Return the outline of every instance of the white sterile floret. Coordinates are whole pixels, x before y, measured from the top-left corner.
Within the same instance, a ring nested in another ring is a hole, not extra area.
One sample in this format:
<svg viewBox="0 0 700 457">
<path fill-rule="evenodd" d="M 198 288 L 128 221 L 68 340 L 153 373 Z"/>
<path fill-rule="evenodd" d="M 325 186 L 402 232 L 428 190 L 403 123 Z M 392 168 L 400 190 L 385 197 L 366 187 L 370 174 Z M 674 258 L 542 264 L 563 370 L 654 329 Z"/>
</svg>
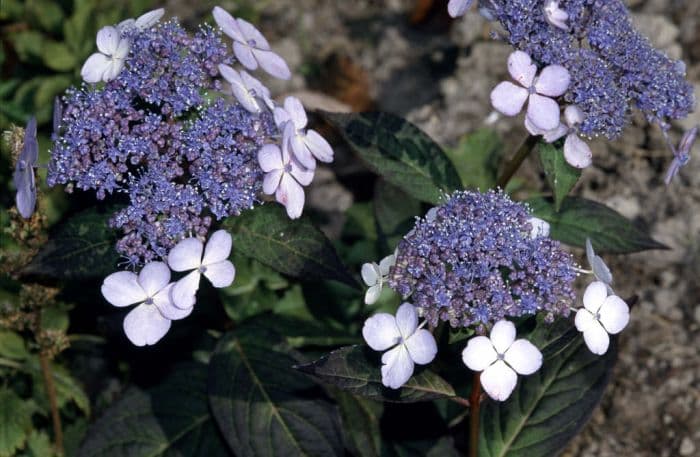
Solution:
<svg viewBox="0 0 700 457">
<path fill-rule="evenodd" d="M 550 233 L 550 224 L 544 220 L 534 217 L 530 217 L 528 220 L 532 228 L 529 236 L 533 239 L 541 237 L 548 237 Z"/>
<path fill-rule="evenodd" d="M 90 83 L 96 83 L 100 81 L 107 82 L 116 78 L 122 69 L 129 52 L 130 44 L 129 40 L 122 37 L 120 32 L 116 27 L 110 26 L 106 26 L 99 30 L 97 36 L 96 41 L 99 52 L 92 54 L 85 62 L 81 70 L 81 75 L 84 81 Z"/>
<path fill-rule="evenodd" d="M 604 283 L 608 286 L 608 290 L 611 294 L 612 292 L 613 277 L 611 271 L 600 256 L 596 255 L 590 240 L 587 237 L 586 242 L 586 254 L 589 265 L 596 279 Z"/>
<path fill-rule="evenodd" d="M 492 398 L 499 401 L 504 401 L 510 396 L 517 383 L 517 374 L 528 375 L 537 371 L 542 366 L 542 354 L 533 344 L 524 339 L 515 340 L 516 330 L 513 323 L 505 320 L 501 320 L 495 324 L 490 333 L 490 337 L 478 336 L 471 338 L 462 354 L 463 361 L 467 367 L 474 371 L 482 371 L 480 378 L 481 383 L 486 393 Z"/>
<path fill-rule="evenodd" d="M 549 24 L 566 31 L 570 30 L 567 24 L 568 17 L 568 13 L 559 7 L 559 0 L 549 0 L 545 3 L 544 8 L 545 18 Z"/>
<path fill-rule="evenodd" d="M 413 373 L 415 364 L 423 365 L 431 362 L 437 353 L 436 341 L 430 332 L 418 327 L 418 314 L 416 308 L 408 303 L 403 303 L 398 309 L 395 317 L 387 313 L 379 313 L 366 320 L 362 330 L 363 338 L 371 348 L 377 351 L 383 351 L 390 349 L 382 355 L 382 382 L 384 386 L 394 389 L 398 389 L 409 380 Z"/>
<path fill-rule="evenodd" d="M 212 234 L 205 247 L 198 238 L 187 238 L 182 240 L 169 252 L 167 260 L 171 270 L 179 272 L 190 271 L 187 275 L 176 282 L 171 292 L 172 301 L 175 306 L 182 309 L 190 309 L 195 303 L 195 297 L 202 274 L 217 288 L 228 287 L 233 282 L 235 275 L 235 267 L 228 259 L 231 251 L 232 241 L 231 235 L 224 230 L 218 230 Z"/>
<path fill-rule="evenodd" d="M 162 17 L 165 11 L 162 7 L 145 13 L 136 19 L 130 18 L 121 22 L 116 26 L 119 31 L 123 32 L 128 29 L 134 28 L 140 31 L 146 30 L 157 23 Z"/>
<path fill-rule="evenodd" d="M 610 340 L 609 334 L 617 334 L 625 328 L 629 321 L 629 307 L 621 298 L 615 295 L 608 295 L 608 289 L 605 283 L 598 280 L 589 285 L 584 293 L 583 300 L 584 307 L 578 310 L 575 317 L 575 327 L 583 333 L 584 340 L 590 351 L 600 356 L 608 350 Z"/>
<path fill-rule="evenodd" d="M 274 104 L 270 97 L 270 91 L 260 81 L 253 77 L 245 71 L 238 72 L 228 65 L 220 64 L 218 67 L 221 74 L 231 85 L 232 93 L 245 109 L 252 113 L 259 113 L 263 110 L 258 100 L 262 100 L 271 111 L 274 108 Z"/>
<path fill-rule="evenodd" d="M 364 298 L 365 304 L 374 304 L 380 296 L 382 291 L 384 282 L 386 281 L 391 267 L 395 264 L 396 258 L 394 254 L 392 254 L 381 260 L 379 264 L 374 262 L 362 264 L 361 275 L 364 282 L 369 287 Z"/>
<path fill-rule="evenodd" d="M 284 108 L 278 107 L 274 109 L 274 119 L 277 125 L 283 132 L 283 143 L 288 144 L 295 157 L 302 165 L 308 169 L 315 169 L 317 160 L 328 163 L 333 161 L 333 151 L 329 143 L 317 132 L 311 129 L 305 129 L 308 122 L 307 116 L 304 108 L 301 102 L 298 98 L 290 96 L 285 99 Z"/>
</svg>

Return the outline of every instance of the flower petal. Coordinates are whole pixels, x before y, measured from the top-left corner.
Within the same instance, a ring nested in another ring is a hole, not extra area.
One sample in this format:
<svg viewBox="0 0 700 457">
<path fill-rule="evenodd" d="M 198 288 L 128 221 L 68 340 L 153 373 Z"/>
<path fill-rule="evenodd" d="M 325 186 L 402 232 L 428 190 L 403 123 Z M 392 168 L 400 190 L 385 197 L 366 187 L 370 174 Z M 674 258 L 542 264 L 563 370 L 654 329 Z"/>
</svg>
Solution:
<svg viewBox="0 0 700 457">
<path fill-rule="evenodd" d="M 367 286 L 372 286 L 378 283 L 378 281 L 381 275 L 379 267 L 375 262 L 363 264 L 361 268 L 361 276 L 363 280 Z"/>
<path fill-rule="evenodd" d="M 404 340 L 408 339 L 415 331 L 418 325 L 418 314 L 416 309 L 411 303 L 403 303 L 398 309 L 396 313 L 396 324 L 400 331 L 401 335 Z"/>
<path fill-rule="evenodd" d="M 497 354 L 490 339 L 485 336 L 475 336 L 470 339 L 462 353 L 462 359 L 465 365 L 472 371 L 482 371 L 497 361 Z"/>
<path fill-rule="evenodd" d="M 145 265 L 138 275 L 138 281 L 143 290 L 150 297 L 152 297 L 170 283 L 170 270 L 164 262 L 155 262 L 151 262 Z"/>
<path fill-rule="evenodd" d="M 203 274 L 211 283 L 214 288 L 224 288 L 229 286 L 233 283 L 235 276 L 235 268 L 232 262 L 225 260 L 223 261 L 207 265 Z"/>
<path fill-rule="evenodd" d="M 315 172 L 315 168 L 307 168 L 297 161 L 293 156 L 290 161 L 291 169 L 290 174 L 294 177 L 297 182 L 303 186 L 307 186 L 312 182 Z M 315 167 L 315 161 L 314 164 Z"/>
<path fill-rule="evenodd" d="M 275 123 L 280 129 L 285 130 L 281 128 L 283 124 L 291 120 L 289 113 L 283 108 L 279 107 L 275 107 L 273 111 L 273 115 Z"/>
<path fill-rule="evenodd" d="M 514 325 L 512 322 L 505 320 L 500 320 L 494 324 L 489 336 L 494 348 L 498 354 L 504 354 L 515 340 L 516 334 L 516 330 Z"/>
<path fill-rule="evenodd" d="M 629 322 L 630 317 L 628 305 L 619 297 L 615 295 L 610 295 L 604 301 L 599 311 L 599 318 L 600 322 L 606 331 L 611 334 L 617 334 L 625 328 Z"/>
<path fill-rule="evenodd" d="M 377 351 L 383 351 L 395 345 L 400 340 L 401 336 L 400 332 L 396 324 L 396 320 L 391 314 L 385 313 L 379 313 L 372 316 L 365 321 L 362 331 L 363 338 L 370 348 Z"/>
<path fill-rule="evenodd" d="M 461 16 L 465 14 L 471 5 L 473 0 L 450 0 L 448 4 L 448 13 L 452 18 L 456 18 Z"/>
<path fill-rule="evenodd" d="M 253 49 L 252 52 L 262 69 L 272 76 L 279 79 L 288 80 L 291 78 L 291 72 L 285 60 L 277 54 L 272 51 L 266 50 Z"/>
<path fill-rule="evenodd" d="M 119 30 L 112 26 L 105 26 L 98 31 L 96 41 L 97 47 L 100 52 L 108 56 L 114 55 L 117 51 L 121 40 L 121 36 Z"/>
<path fill-rule="evenodd" d="M 123 322 L 123 326 L 125 333 L 128 338 L 134 345 L 139 346 L 152 345 L 159 341 L 169 330 L 171 325 L 171 321 L 162 315 L 156 306 L 152 305 L 141 304 L 128 313 Z"/>
<path fill-rule="evenodd" d="M 530 238 L 534 239 L 541 237 L 548 237 L 550 233 L 550 224 L 544 220 L 534 217 L 530 217 L 528 220 L 532 228 L 530 234 Z"/>
<path fill-rule="evenodd" d="M 222 229 L 223 230 L 218 230 L 211 235 L 205 247 L 204 254 L 201 264 L 207 266 L 228 259 L 230 255 L 232 246 L 232 237 L 227 231 Z"/>
<path fill-rule="evenodd" d="M 196 300 L 195 296 L 199 286 L 201 275 L 196 269 L 177 281 L 171 290 L 170 296 L 172 304 L 181 309 L 191 308 Z"/>
<path fill-rule="evenodd" d="M 550 98 L 537 94 L 530 94 L 528 101 L 527 115 L 532 123 L 539 128 L 548 131 L 556 128 L 560 123 L 560 112 L 558 103 Z"/>
<path fill-rule="evenodd" d="M 283 170 L 285 165 L 282 158 L 282 153 L 279 147 L 274 144 L 265 144 L 258 152 L 258 161 L 263 171 L 268 172 L 275 170 Z"/>
<path fill-rule="evenodd" d="M 118 76 L 122 69 L 124 65 L 124 59 L 119 59 L 111 58 L 102 76 L 102 81 L 108 82 L 114 79 Z"/>
<path fill-rule="evenodd" d="M 213 8 L 212 14 L 217 24 L 222 31 L 231 38 L 237 41 L 245 42 L 245 38 L 236 20 L 226 11 L 220 7 L 217 6 Z"/>
<path fill-rule="evenodd" d="M 233 48 L 235 56 L 240 63 L 246 68 L 250 70 L 254 70 L 258 68 L 258 62 L 256 59 L 250 46 L 247 45 L 236 40 L 233 44 Z"/>
<path fill-rule="evenodd" d="M 243 19 L 238 18 L 236 21 L 244 37 L 244 41 L 251 44 L 254 47 L 258 49 L 266 50 L 270 48 L 269 44 L 265 38 L 259 30 L 249 22 Z"/>
<path fill-rule="evenodd" d="M 584 307 L 594 315 L 598 312 L 608 295 L 607 288 L 603 282 L 599 281 L 595 281 L 587 286 L 583 296 L 583 301 Z"/>
<path fill-rule="evenodd" d="M 437 353 L 437 346 L 434 336 L 427 330 L 423 329 L 419 329 L 412 334 L 409 338 L 405 340 L 405 346 L 408 351 L 410 356 L 414 363 L 422 365 L 430 363 L 435 357 Z"/>
<path fill-rule="evenodd" d="M 507 81 L 505 81 L 498 84 L 492 91 L 490 95 L 492 106 L 501 113 L 508 116 L 516 116 L 522 109 L 524 104 L 528 97 L 528 91 L 525 89 Z"/>
<path fill-rule="evenodd" d="M 599 325 L 593 314 L 588 310 L 584 308 L 580 308 L 576 313 L 575 320 L 575 325 L 578 331 L 583 332 L 590 328 L 591 326 L 595 325 Z"/>
<path fill-rule="evenodd" d="M 289 219 L 295 219 L 301 216 L 304 207 L 305 197 L 303 189 L 291 175 L 284 173 L 281 179 L 280 184 L 275 194 L 277 201 L 285 206 Z"/>
<path fill-rule="evenodd" d="M 30 170 L 26 176 L 26 184 L 20 188 L 18 185 L 18 191 L 16 194 L 15 201 L 18 211 L 23 218 L 28 219 L 31 217 L 34 211 L 36 203 L 36 191 L 34 183 L 34 179 L 33 170 Z M 14 181 L 17 181 L 16 176 Z"/>
<path fill-rule="evenodd" d="M 518 339 L 509 347 L 504 356 L 505 362 L 517 373 L 523 375 L 528 375 L 537 371 L 542 366 L 542 355 L 538 348 L 528 341 L 524 339 Z"/>
<path fill-rule="evenodd" d="M 177 320 L 182 319 L 190 315 L 193 309 L 193 306 L 183 309 L 174 306 L 171 300 L 171 290 L 175 283 L 171 283 L 153 297 L 153 303 L 164 317 L 171 320 Z"/>
<path fill-rule="evenodd" d="M 382 361 L 383 365 L 381 369 L 382 377 L 382 382 L 384 386 L 394 389 L 398 389 L 409 380 L 413 373 L 414 369 L 414 364 L 405 346 L 402 344 L 382 355 Z"/>
<path fill-rule="evenodd" d="M 595 323 L 586 329 L 583 333 L 584 340 L 589 350 L 595 354 L 600 355 L 604 354 L 607 350 L 609 346 L 609 336 L 605 329 L 596 320 Z"/>
<path fill-rule="evenodd" d="M 302 103 L 298 98 L 293 96 L 290 96 L 285 98 L 284 105 L 284 109 L 289 115 L 296 129 L 302 129 L 307 126 L 308 121 L 306 113 Z"/>
<path fill-rule="evenodd" d="M 537 66 L 532 61 L 531 57 L 525 52 L 517 50 L 510 54 L 507 65 L 508 66 L 508 70 L 512 78 L 525 88 L 529 88 L 532 84 L 537 71 Z"/>
<path fill-rule="evenodd" d="M 289 138 L 289 146 L 293 154 L 294 159 L 298 161 L 304 168 L 311 169 L 315 169 L 316 163 L 314 158 L 305 141 L 304 135 L 298 132 L 292 133 L 293 127 L 293 123 L 287 123 L 285 129 L 285 136 Z"/>
<path fill-rule="evenodd" d="M 535 83 L 535 89 L 537 93 L 547 96 L 553 97 L 557 97 L 565 93 L 569 86 L 570 82 L 570 75 L 568 71 L 565 67 L 558 65 L 549 65 L 542 70 Z"/>
<path fill-rule="evenodd" d="M 265 174 L 263 180 L 263 192 L 268 195 L 274 194 L 278 188 L 282 177 L 284 173 L 282 169 L 275 169 L 270 172 Z"/>
<path fill-rule="evenodd" d="M 574 167 L 582 169 L 592 164 L 592 153 L 589 146 L 575 134 L 573 133 L 567 135 L 564 146 L 564 156 L 567 162 Z"/>
<path fill-rule="evenodd" d="M 396 259 L 395 255 L 391 255 L 387 256 L 382 259 L 379 264 L 378 271 L 381 276 L 387 276 L 389 273 L 391 267 L 395 265 Z"/>
<path fill-rule="evenodd" d="M 103 54 L 99 53 L 93 53 L 86 61 L 81 69 L 81 76 L 85 82 L 94 84 L 101 81 L 104 74 L 110 65 L 110 59 Z"/>
<path fill-rule="evenodd" d="M 382 290 L 382 283 L 378 283 L 369 287 L 366 292 L 364 298 L 364 303 L 368 305 L 374 304 L 379 298 L 381 294 Z"/>
<path fill-rule="evenodd" d="M 498 360 L 497 362 L 487 368 L 481 373 L 480 380 L 485 392 L 493 399 L 499 401 L 504 401 L 510 396 L 517 383 L 517 376 L 514 370 L 509 367 L 502 360 Z"/>
<path fill-rule="evenodd" d="M 567 126 L 561 123 L 560 123 L 558 127 L 554 129 L 547 131 L 543 134 L 543 138 L 546 142 L 551 143 L 561 138 L 567 134 L 568 130 Z"/>
<path fill-rule="evenodd" d="M 198 268 L 201 264 L 201 261 L 203 249 L 203 244 L 199 239 L 192 237 L 181 240 L 168 254 L 167 259 L 169 267 L 174 271 L 179 272 L 186 271 Z"/>
<path fill-rule="evenodd" d="M 584 113 L 575 105 L 568 105 L 564 111 L 564 115 L 566 122 L 569 127 L 573 127 L 575 125 L 582 123 L 585 117 Z"/>
<path fill-rule="evenodd" d="M 149 28 L 160 20 L 164 14 L 164 8 L 159 8 L 145 13 L 137 18 L 134 25 L 137 29 L 142 30 Z"/>
<path fill-rule="evenodd" d="M 524 121 L 524 125 L 528 131 L 531 135 L 536 136 L 543 135 L 549 131 L 545 130 L 539 128 L 531 121 L 527 115 L 526 114 Z"/>
<path fill-rule="evenodd" d="M 141 286 L 138 281 L 138 277 L 135 273 L 124 271 L 120 271 L 109 275 L 105 278 L 101 287 L 101 293 L 108 302 L 114 306 L 122 307 L 145 301 L 148 296 Z"/>
</svg>

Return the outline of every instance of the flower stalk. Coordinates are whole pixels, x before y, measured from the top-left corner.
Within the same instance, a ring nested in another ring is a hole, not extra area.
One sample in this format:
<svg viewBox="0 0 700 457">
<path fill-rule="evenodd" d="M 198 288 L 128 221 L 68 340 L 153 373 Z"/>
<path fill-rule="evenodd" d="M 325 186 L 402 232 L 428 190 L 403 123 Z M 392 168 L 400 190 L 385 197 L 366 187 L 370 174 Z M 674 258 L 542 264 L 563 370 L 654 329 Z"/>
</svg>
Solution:
<svg viewBox="0 0 700 457">
<path fill-rule="evenodd" d="M 56 390 L 52 374 L 49 355 L 46 351 L 42 350 L 39 355 L 41 369 L 48 399 L 51 413 L 54 436 L 54 446 L 55 450 L 59 456 L 64 455 L 63 438 L 62 426 L 58 407 Z"/>
<path fill-rule="evenodd" d="M 480 401 L 481 393 L 480 372 L 474 372 L 472 383 L 472 388 L 469 401 L 470 403 L 469 439 L 469 457 L 478 457 L 478 446 L 480 417 Z"/>
<path fill-rule="evenodd" d="M 521 145 L 507 164 L 503 172 L 497 181 L 496 186 L 502 189 L 504 189 L 514 175 L 527 157 L 534 148 L 538 141 L 537 136 L 529 135 Z"/>
</svg>

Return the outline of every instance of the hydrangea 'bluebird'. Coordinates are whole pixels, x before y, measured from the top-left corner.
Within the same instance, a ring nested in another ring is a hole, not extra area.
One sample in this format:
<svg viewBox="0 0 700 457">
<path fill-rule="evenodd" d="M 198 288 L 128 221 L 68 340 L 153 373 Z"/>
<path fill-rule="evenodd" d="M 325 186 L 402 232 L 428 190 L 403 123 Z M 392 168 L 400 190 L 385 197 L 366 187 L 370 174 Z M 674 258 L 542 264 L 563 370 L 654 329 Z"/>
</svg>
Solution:
<svg viewBox="0 0 700 457">
<path fill-rule="evenodd" d="M 439 321 L 448 321 L 452 327 L 476 326 L 482 330 L 487 326 L 508 316 L 516 317 L 541 311 L 549 323 L 558 315 L 567 315 L 575 297 L 572 284 L 576 276 L 575 265 L 571 255 L 562 250 L 559 243 L 545 236 L 531 237 L 533 228 L 527 206 L 511 201 L 502 191 L 477 192 L 464 191 L 454 193 L 446 203 L 438 208 L 432 219 L 418 219 L 414 228 L 399 244 L 396 262 L 389 275 L 388 285 L 420 309 L 430 325 L 437 325 Z"/>
</svg>

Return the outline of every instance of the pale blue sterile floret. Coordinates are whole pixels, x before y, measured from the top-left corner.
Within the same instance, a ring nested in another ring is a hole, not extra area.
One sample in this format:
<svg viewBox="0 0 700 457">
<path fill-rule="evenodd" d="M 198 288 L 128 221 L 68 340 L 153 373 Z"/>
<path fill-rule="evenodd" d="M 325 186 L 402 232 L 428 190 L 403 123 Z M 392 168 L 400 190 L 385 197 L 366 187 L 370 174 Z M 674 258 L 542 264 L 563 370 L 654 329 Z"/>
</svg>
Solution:
<svg viewBox="0 0 700 457">
<path fill-rule="evenodd" d="M 441 321 L 448 321 L 452 327 L 476 326 L 483 329 L 504 318 L 540 313 L 550 322 L 558 315 L 566 316 L 575 299 L 573 282 L 576 277 L 575 265 L 571 254 L 562 250 L 559 243 L 546 236 L 533 237 L 528 209 L 525 205 L 511 201 L 502 191 L 477 192 L 464 191 L 454 193 L 445 204 L 439 207 L 434 217 L 418 219 L 414 228 L 399 244 L 395 264 L 391 269 L 388 279 L 389 286 L 420 309 L 430 325 L 436 325 Z"/>
</svg>

